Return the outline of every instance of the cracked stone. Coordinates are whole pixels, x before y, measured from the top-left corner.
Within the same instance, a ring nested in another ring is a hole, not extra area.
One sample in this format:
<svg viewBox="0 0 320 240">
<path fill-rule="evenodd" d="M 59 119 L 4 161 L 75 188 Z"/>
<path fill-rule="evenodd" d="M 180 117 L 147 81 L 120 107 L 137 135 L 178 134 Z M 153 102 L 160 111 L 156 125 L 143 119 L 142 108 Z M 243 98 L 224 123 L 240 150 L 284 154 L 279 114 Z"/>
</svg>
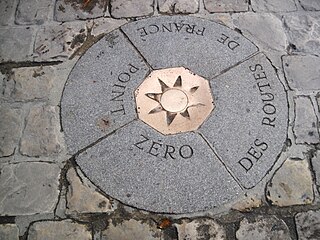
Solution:
<svg viewBox="0 0 320 240">
<path fill-rule="evenodd" d="M 8 81 L 5 81 L 5 97 L 11 97 L 17 101 L 25 101 L 37 99 L 47 99 L 51 90 L 54 76 L 54 67 L 40 67 L 33 67 L 19 68 L 13 69 Z"/>
<path fill-rule="evenodd" d="M 0 225 L 0 240 L 19 240 L 19 230 L 17 226 L 18 225 L 12 224 L 2 224 L 4 225 Z"/>
<path fill-rule="evenodd" d="M 32 107 L 27 118 L 26 124 L 21 141 L 20 146 L 20 150 L 21 154 L 29 156 L 46 156 L 55 155 L 59 153 L 62 148 L 59 137 L 60 133 L 59 116 L 59 112 L 58 107 L 50 106 L 44 106 L 36 106 Z"/>
<path fill-rule="evenodd" d="M 267 50 L 273 49 L 279 51 L 285 51 L 286 45 L 286 36 L 283 28 L 282 23 L 276 16 L 270 13 L 257 14 L 250 12 L 251 13 L 238 14 L 233 17 L 233 21 L 236 27 L 242 30 L 243 35 L 251 39 L 260 47 Z"/>
<path fill-rule="evenodd" d="M 320 140 L 318 131 L 317 126 L 317 120 L 313 107 L 312 103 L 310 98 L 305 96 L 299 96 L 294 99 L 295 101 L 295 112 L 296 110 L 294 125 L 293 129 L 296 139 L 296 143 L 299 144 L 314 144 L 319 143 Z"/>
<path fill-rule="evenodd" d="M 98 192 L 96 188 L 91 184 L 83 178 L 81 178 L 73 168 L 68 171 L 67 175 L 67 179 L 70 184 L 68 188 L 67 197 L 67 209 L 66 213 L 69 214 L 85 213 L 102 212 L 110 212 L 114 210 L 113 206 L 109 199 L 108 199 Z"/>
<path fill-rule="evenodd" d="M 266 194 L 267 198 L 273 205 L 282 206 L 300 205 L 307 204 L 311 204 L 314 199 L 313 186 L 313 182 L 311 172 L 309 168 L 308 160 L 295 160 L 287 159 L 284 163 L 279 170 L 276 171 L 272 179 L 267 185 Z"/>
<path fill-rule="evenodd" d="M 320 9 L 320 1 L 316 0 L 299 0 L 299 4 L 300 3 L 304 10 L 311 11 L 319 11 Z"/>
<path fill-rule="evenodd" d="M 15 9 L 16 9 L 17 1 L 13 0 L 1 0 L 0 3 L 0 25 L 7 25 L 11 23 L 13 23 L 14 19 Z"/>
<path fill-rule="evenodd" d="M 253 221 L 249 221 L 249 220 L 245 218 L 240 222 L 240 226 L 236 233 L 237 240 L 258 240 L 256 239 L 263 240 L 277 239 L 286 240 L 291 240 L 290 233 L 288 228 L 284 221 L 274 216 L 268 217 L 261 216 L 257 216 Z"/>
<path fill-rule="evenodd" d="M 297 8 L 294 0 L 279 1 L 277 0 L 252 0 L 251 3 L 253 10 L 259 12 L 289 12 L 297 10 Z"/>
<path fill-rule="evenodd" d="M 60 170 L 58 165 L 41 162 L 24 162 L 21 163 L 5 165 L 1 170 L 0 181 L 0 215 L 7 215 L 11 216 L 22 215 L 28 215 L 40 213 L 52 213 L 58 200 L 59 190 L 58 191 Z"/>
<path fill-rule="evenodd" d="M 33 45 L 32 37 L 35 29 L 28 27 L 15 27 L 13 28 L 6 28 L 0 29 L 0 62 L 9 62 L 24 61 L 31 60 L 32 45 Z M 10 41 L 7 40 L 10 39 Z"/>
<path fill-rule="evenodd" d="M 22 129 L 23 120 L 22 117 L 22 111 L 19 109 L 14 108 L 8 105 L 2 104 L 1 103 L 0 110 L 0 157 L 4 157 L 12 155 L 14 153 L 19 141 Z"/>
<path fill-rule="evenodd" d="M 211 219 L 198 219 L 200 220 L 195 220 L 190 222 L 186 220 L 183 220 L 181 224 L 174 224 L 177 228 L 178 232 L 178 239 L 190 239 L 194 240 L 211 239 L 218 239 L 220 240 L 227 239 L 225 229 L 220 225 L 218 223 Z"/>
<path fill-rule="evenodd" d="M 122 0 L 111 0 L 111 16 L 115 18 L 136 17 L 147 16 L 152 14 L 154 6 L 153 7 L 154 1 L 152 0 L 138 0 L 134 1 Z"/>
<path fill-rule="evenodd" d="M 315 56 L 308 55 L 308 56 L 291 55 L 283 57 L 283 64 L 286 76 L 290 87 L 294 89 L 303 90 L 320 90 L 320 83 L 319 78 L 320 74 L 320 70 L 318 66 L 320 65 L 320 58 Z"/>
<path fill-rule="evenodd" d="M 290 49 L 288 50 L 295 52 L 301 52 L 310 53 L 314 55 L 320 55 L 320 18 L 319 14 L 314 14 L 310 13 L 306 14 L 302 13 L 297 14 L 289 14 L 284 16 L 283 19 L 288 39 Z"/>
<path fill-rule="evenodd" d="M 125 240 L 139 239 L 144 240 L 158 240 L 162 239 L 161 235 L 161 230 L 156 228 L 155 224 L 152 222 L 145 222 L 147 221 L 142 222 L 133 219 L 116 224 L 110 220 L 109 223 L 108 228 L 102 232 L 101 240 L 120 240 L 118 239 Z"/>
<path fill-rule="evenodd" d="M 69 21 L 74 21 L 80 19 L 91 19 L 101 17 L 103 17 L 107 11 L 107 2 L 109 1 L 103 0 L 84 1 L 80 0 L 57 0 L 55 6 L 55 13 L 54 11 L 55 20 L 58 21 L 62 22 Z"/>
<path fill-rule="evenodd" d="M 48 20 L 48 16 L 50 16 L 52 5 L 53 0 L 19 0 L 19 2 L 16 13 L 16 23 L 19 24 L 42 24 L 46 21 Z"/>
<path fill-rule="evenodd" d="M 223 1 L 209 0 L 204 0 L 204 4 L 206 11 L 207 9 L 210 13 L 217 12 L 237 12 L 248 11 L 248 1 L 246 0 L 227 0 Z"/>
<path fill-rule="evenodd" d="M 185 13 L 183 14 L 190 13 L 194 13 L 198 12 L 199 8 L 199 0 L 158 0 L 158 7 L 160 12 L 163 13 Z"/>
<path fill-rule="evenodd" d="M 72 239 L 81 240 L 92 240 L 91 231 L 86 225 L 77 223 L 71 220 L 64 220 L 62 221 L 49 221 L 39 222 L 33 223 L 30 227 L 28 234 L 28 240 L 68 240 Z"/>
<path fill-rule="evenodd" d="M 299 240 L 316 240 L 320 239 L 320 211 L 312 211 L 311 209 L 311 211 L 299 213 L 295 216 L 295 221 L 296 223 Z"/>
</svg>

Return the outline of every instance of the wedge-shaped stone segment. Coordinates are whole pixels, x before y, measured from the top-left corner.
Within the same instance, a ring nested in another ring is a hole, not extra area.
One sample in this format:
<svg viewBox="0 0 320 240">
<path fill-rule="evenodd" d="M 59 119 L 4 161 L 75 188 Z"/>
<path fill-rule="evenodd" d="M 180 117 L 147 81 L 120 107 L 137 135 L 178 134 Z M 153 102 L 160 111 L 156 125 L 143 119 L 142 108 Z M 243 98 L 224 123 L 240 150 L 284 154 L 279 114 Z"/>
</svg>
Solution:
<svg viewBox="0 0 320 240">
<path fill-rule="evenodd" d="M 134 98 L 134 90 L 138 87 L 149 72 L 148 67 L 138 53 L 118 29 L 108 34 L 86 52 L 77 63 L 70 74 L 64 90 L 61 105 L 62 124 L 69 151 L 74 153 L 94 142 L 103 136 L 128 123 L 136 118 L 136 112 Z"/>
<path fill-rule="evenodd" d="M 211 86 L 212 92 L 215 97 L 215 108 L 214 113 L 203 125 L 200 130 L 214 148 L 221 159 L 245 188 L 252 188 L 263 178 L 273 165 L 277 159 L 284 145 L 287 134 L 287 125 L 288 109 L 286 93 L 272 66 L 263 54 L 259 54 L 250 59 L 211 81 Z"/>
<path fill-rule="evenodd" d="M 171 67 L 185 67 L 197 74 L 206 78 L 211 77 L 218 74 L 222 71 L 245 59 L 250 56 L 258 50 L 255 45 L 238 33 L 226 27 L 211 21 L 192 17 L 180 16 L 162 16 L 142 20 L 124 25 L 121 28 L 154 69 L 159 69 Z"/>
<path fill-rule="evenodd" d="M 142 122 L 138 120 L 122 128 L 78 156 L 76 160 L 85 174 L 106 193 L 124 203 L 143 209 L 156 212 L 179 213 L 194 212 L 225 204 L 240 195 L 242 191 L 238 184 L 230 175 L 222 164 L 215 156 L 207 144 L 199 134 L 191 132 L 181 134 L 164 136 Z"/>
</svg>

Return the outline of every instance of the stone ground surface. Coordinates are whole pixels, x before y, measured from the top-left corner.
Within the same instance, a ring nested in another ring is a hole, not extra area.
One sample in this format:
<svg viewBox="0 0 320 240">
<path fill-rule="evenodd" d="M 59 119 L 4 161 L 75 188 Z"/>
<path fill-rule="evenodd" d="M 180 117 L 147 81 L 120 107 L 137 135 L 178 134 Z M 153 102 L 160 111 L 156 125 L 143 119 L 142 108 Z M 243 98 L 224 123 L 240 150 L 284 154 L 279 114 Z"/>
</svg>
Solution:
<svg viewBox="0 0 320 240">
<path fill-rule="evenodd" d="M 288 0 L 284 1 L 268 0 L 220 0 L 169 0 L 147 1 L 109 0 L 2 0 L 0 4 L 0 170 L 0 239 L 9 240 L 24 239 L 92 239 L 96 240 L 123 239 L 180 239 L 320 239 L 320 140 L 319 136 L 320 102 L 320 79 L 319 75 L 320 51 L 320 2 L 316 0 Z M 256 188 L 247 191 L 246 196 L 226 205 L 203 212 L 173 215 L 151 213 L 127 206 L 106 195 L 90 182 L 78 167 L 73 156 L 68 153 L 60 118 L 60 100 L 68 75 L 76 62 L 85 51 L 107 33 L 128 22 L 151 16 L 171 15 L 186 14 L 216 21 L 235 30 L 255 43 L 271 62 L 287 92 L 289 112 L 287 139 L 279 159 L 269 174 L 268 180 L 260 182 Z"/>
</svg>

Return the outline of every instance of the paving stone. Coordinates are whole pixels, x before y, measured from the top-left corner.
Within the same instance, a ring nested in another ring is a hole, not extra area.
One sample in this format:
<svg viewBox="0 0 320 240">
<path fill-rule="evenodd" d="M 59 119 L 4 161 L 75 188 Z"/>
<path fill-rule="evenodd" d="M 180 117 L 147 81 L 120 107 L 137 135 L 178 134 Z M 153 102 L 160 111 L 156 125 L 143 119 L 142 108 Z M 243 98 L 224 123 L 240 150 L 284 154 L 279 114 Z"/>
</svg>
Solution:
<svg viewBox="0 0 320 240">
<path fill-rule="evenodd" d="M 172 67 L 179 67 L 183 66 L 195 73 L 208 79 L 210 79 L 215 75 L 250 56 L 257 51 L 256 46 L 236 32 L 219 24 L 203 19 L 184 16 L 164 16 L 141 20 L 124 25 L 122 29 L 145 58 L 153 69 L 158 69 Z"/>
<path fill-rule="evenodd" d="M 14 224 L 1 224 L 0 227 L 0 240 L 19 240 L 19 231 L 18 227 Z"/>
<path fill-rule="evenodd" d="M 319 143 L 320 140 L 317 125 L 317 120 L 312 103 L 310 98 L 305 96 L 299 96 L 294 99 L 295 101 L 295 120 L 294 124 L 293 129 L 297 144 L 303 144 L 305 143 L 310 144 L 314 144 Z"/>
<path fill-rule="evenodd" d="M 315 174 L 316 184 L 316 185 L 320 187 L 320 151 L 317 151 L 315 155 L 311 160 L 312 167 Z"/>
<path fill-rule="evenodd" d="M 1 1 L 0 2 L 0 25 L 9 25 L 13 23 L 14 22 L 14 18 L 15 10 L 17 5 L 17 1 L 15 0 L 3 0 Z"/>
<path fill-rule="evenodd" d="M 28 116 L 26 120 L 26 126 L 24 130 L 20 145 L 20 150 L 21 154 L 29 156 L 46 156 L 55 155 L 59 153 L 62 149 L 60 137 L 59 116 L 59 112 L 58 107 L 41 105 L 37 105 L 32 107 Z"/>
<path fill-rule="evenodd" d="M 154 10 L 154 1 L 152 0 L 139 0 L 135 1 L 119 0 L 110 0 L 111 10 L 111 16 L 115 18 L 137 17 L 152 15 Z"/>
<path fill-rule="evenodd" d="M 320 24 L 320 18 L 319 14 L 305 13 L 301 12 L 296 14 L 288 14 L 283 16 L 283 21 L 286 27 L 286 31 L 288 39 L 288 41 L 291 45 L 290 51 L 295 52 L 301 52 L 310 53 L 313 55 L 320 55 L 320 28 L 318 27 Z"/>
<path fill-rule="evenodd" d="M 287 43 L 286 40 L 286 35 L 283 26 L 282 22 L 274 15 L 270 13 L 266 13 L 258 14 L 252 12 L 248 12 L 250 13 L 238 14 L 233 16 L 235 26 L 241 30 L 244 36 L 248 37 L 248 38 L 253 40 L 258 46 L 266 50 L 273 49 L 279 51 L 285 51 Z"/>
<path fill-rule="evenodd" d="M 156 228 L 155 224 L 151 222 L 142 222 L 132 219 L 131 220 L 125 221 L 121 223 L 113 223 L 111 219 L 109 223 L 107 229 L 103 231 L 102 232 L 101 240 L 131 240 L 135 239 L 144 240 L 158 240 L 163 239 L 161 236 L 161 230 Z"/>
<path fill-rule="evenodd" d="M 61 105 L 62 123 L 69 151 L 72 153 L 76 152 L 116 129 L 128 123 L 136 118 L 136 112 L 133 93 L 134 89 L 138 86 L 147 74 L 149 70 L 143 60 L 125 38 L 121 32 L 117 30 L 107 35 L 87 51 L 74 68 L 70 75 L 64 91 Z M 107 61 L 108 67 L 104 66 Z"/>
<path fill-rule="evenodd" d="M 202 126 L 199 130 L 215 150 L 218 155 L 245 188 L 252 188 L 262 179 L 274 164 L 283 148 L 286 139 L 287 131 L 287 121 L 288 111 L 285 91 L 274 70 L 270 63 L 263 54 L 259 54 L 246 61 L 214 79 L 210 81 L 212 92 L 214 98 L 215 108 L 212 114 Z"/>
<path fill-rule="evenodd" d="M 199 0 L 158 0 L 158 8 L 161 13 L 185 13 L 183 14 L 190 13 L 194 13 L 198 12 L 199 8 Z"/>
<path fill-rule="evenodd" d="M 1 138 L 0 145 L 0 157 L 11 156 L 9 155 L 15 154 L 14 153 L 16 149 L 20 138 L 23 125 L 22 111 L 9 105 L 1 104 L 0 109 L 0 140 Z"/>
<path fill-rule="evenodd" d="M 62 221 L 49 221 L 39 222 L 33 223 L 30 227 L 28 234 L 28 240 L 68 240 L 72 239 L 81 240 L 92 240 L 91 231 L 86 225 L 77 223 L 70 220 L 64 220 Z"/>
<path fill-rule="evenodd" d="M 268 217 L 261 216 L 257 216 L 253 221 L 249 221 L 249 220 L 245 218 L 240 222 L 240 226 L 236 233 L 237 240 L 258 240 L 256 239 L 263 240 L 276 239 L 287 240 L 291 240 L 289 229 L 283 220 L 281 220 L 274 216 Z"/>
<path fill-rule="evenodd" d="M 320 9 L 320 2 L 316 0 L 299 0 L 299 4 L 300 3 L 304 10 L 315 11 L 319 11 Z"/>
<path fill-rule="evenodd" d="M 34 29 L 30 27 L 17 27 L 13 28 L 0 28 L 0 62 L 23 61 L 31 60 L 32 45 L 33 45 L 32 41 L 32 37 L 34 32 Z"/>
<path fill-rule="evenodd" d="M 301 90 L 320 90 L 320 70 L 318 67 L 320 64 L 320 58 L 318 57 L 309 55 L 307 56 L 291 55 L 293 56 L 285 56 L 281 59 L 283 59 L 283 64 L 287 80 L 291 88 Z"/>
<path fill-rule="evenodd" d="M 87 213 L 104 212 L 110 212 L 114 210 L 113 206 L 109 199 L 108 199 L 98 192 L 96 188 L 86 180 L 84 178 L 80 178 L 75 170 L 73 168 L 68 171 L 67 175 L 67 179 L 70 185 L 69 184 L 67 195 L 67 214 Z"/>
<path fill-rule="evenodd" d="M 57 0 L 55 6 L 55 14 L 54 12 L 55 20 L 63 22 L 68 21 L 74 21 L 80 19 L 90 19 L 94 18 L 103 17 L 104 16 L 107 9 L 107 2 L 109 1 L 101 0 L 93 0 L 89 1 L 75 0 Z"/>
<path fill-rule="evenodd" d="M 248 6 L 249 8 L 248 1 L 246 0 L 226 0 L 222 1 L 212 0 L 204 0 L 205 9 L 212 13 L 215 12 L 237 12 L 248 11 Z"/>
<path fill-rule="evenodd" d="M 262 204 L 262 199 L 263 197 L 257 194 L 248 194 L 245 199 L 239 199 L 232 207 L 232 209 L 239 210 L 237 211 L 244 212 L 248 212 L 255 208 L 257 208 L 261 206 Z"/>
<path fill-rule="evenodd" d="M 226 234 L 226 233 L 223 227 L 213 220 L 211 219 L 199 219 L 190 222 L 185 220 L 183 220 L 181 224 L 175 224 L 177 228 L 178 232 L 178 239 L 203 240 L 201 239 L 215 240 L 213 239 L 225 240 L 227 239 Z"/>
<path fill-rule="evenodd" d="M 273 205 L 282 206 L 301 205 L 306 204 L 310 204 L 314 201 L 313 184 L 312 177 L 308 162 L 307 160 L 295 160 L 287 159 L 281 167 L 274 175 L 271 181 L 268 183 L 266 191 L 267 199 L 269 199 Z"/>
<path fill-rule="evenodd" d="M 34 51 L 34 57 L 36 61 L 59 60 L 64 60 L 75 57 L 73 55 L 80 55 L 84 53 L 88 47 L 101 38 L 101 34 L 104 34 L 125 23 L 125 20 L 103 19 L 96 19 L 85 23 L 80 21 L 76 22 L 68 22 L 57 25 L 56 24 L 44 26 L 38 31 L 35 42 Z"/>
<path fill-rule="evenodd" d="M 49 25 L 41 27 L 36 36 L 34 48 L 34 59 L 38 61 L 55 60 L 64 60 L 69 58 L 85 41 L 87 37 L 87 30 L 86 25 L 81 22 L 75 22 L 73 23 L 65 23 L 57 25 Z"/>
<path fill-rule="evenodd" d="M 190 132 L 185 134 L 164 136 L 140 121 L 136 121 L 117 131 L 101 142 L 79 155 L 76 160 L 87 177 L 109 195 L 127 204 L 151 211 L 176 213 L 191 212 L 207 209 L 227 202 L 237 197 L 241 192 L 240 188 L 221 163 L 213 154 L 203 139 L 197 134 Z M 172 154 L 166 154 L 169 147 Z"/>
<path fill-rule="evenodd" d="M 53 1 L 51 0 L 19 0 L 19 2 L 16 13 L 16 23 L 19 24 L 43 24 L 46 20 L 47 22 L 49 15 L 50 17 Z"/>
<path fill-rule="evenodd" d="M 318 240 L 320 237 L 320 211 L 312 211 L 311 209 L 311 211 L 299 213 L 295 216 L 295 221 L 296 223 L 299 240 Z"/>
<path fill-rule="evenodd" d="M 58 190 L 60 169 L 57 165 L 53 164 L 38 162 L 26 162 L 9 165 L 5 165 L 1 170 L 0 181 L 0 215 L 7 215 L 11 216 L 20 215 L 28 215 L 40 213 L 48 213 L 53 212 L 55 206 L 58 200 L 59 191 Z"/>
<path fill-rule="evenodd" d="M 297 9 L 295 2 L 295 0 L 289 0 L 281 1 L 281 2 L 277 0 L 252 0 L 251 2 L 252 8 L 254 11 L 261 12 L 287 12 L 296 11 Z"/>
<path fill-rule="evenodd" d="M 12 98 L 16 101 L 25 101 L 39 99 L 48 99 L 49 95 L 51 89 L 53 84 L 54 68 L 49 66 L 50 67 L 38 67 L 18 68 L 12 69 L 12 73 L 9 77 L 9 80 L 5 82 L 5 95 Z"/>
</svg>

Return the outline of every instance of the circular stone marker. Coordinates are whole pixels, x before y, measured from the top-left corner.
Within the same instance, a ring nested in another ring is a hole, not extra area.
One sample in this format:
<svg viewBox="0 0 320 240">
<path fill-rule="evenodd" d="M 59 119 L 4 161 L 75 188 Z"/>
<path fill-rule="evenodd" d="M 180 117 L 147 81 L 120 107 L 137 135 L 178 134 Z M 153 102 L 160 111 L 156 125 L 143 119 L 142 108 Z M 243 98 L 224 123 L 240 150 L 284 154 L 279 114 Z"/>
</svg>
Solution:
<svg viewBox="0 0 320 240">
<path fill-rule="evenodd" d="M 185 16 L 161 16 L 129 23 L 108 34 L 89 49 L 79 60 L 69 75 L 63 94 L 61 105 L 62 126 L 69 152 L 74 155 L 77 163 L 88 178 L 108 195 L 126 204 L 149 211 L 165 213 L 186 213 L 206 210 L 221 206 L 234 200 L 261 181 L 277 160 L 286 139 L 288 114 L 286 93 L 271 64 L 252 42 L 233 30 L 211 21 Z"/>
</svg>

